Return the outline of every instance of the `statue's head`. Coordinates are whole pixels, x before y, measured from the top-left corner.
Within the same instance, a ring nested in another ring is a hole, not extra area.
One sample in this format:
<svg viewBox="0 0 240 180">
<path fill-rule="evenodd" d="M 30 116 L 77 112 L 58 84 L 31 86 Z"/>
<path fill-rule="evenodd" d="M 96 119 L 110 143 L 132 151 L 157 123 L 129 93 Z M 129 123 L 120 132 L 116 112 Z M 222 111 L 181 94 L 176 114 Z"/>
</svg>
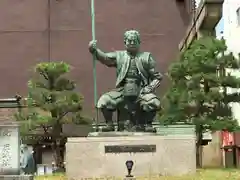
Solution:
<svg viewBox="0 0 240 180">
<path fill-rule="evenodd" d="M 124 43 L 127 51 L 131 53 L 135 53 L 139 50 L 140 44 L 140 35 L 138 31 L 134 30 L 128 30 L 130 31 L 126 31 L 124 34 Z"/>
<path fill-rule="evenodd" d="M 20 149 L 22 153 L 28 150 L 28 146 L 24 144 L 23 143 L 20 147 Z"/>
</svg>

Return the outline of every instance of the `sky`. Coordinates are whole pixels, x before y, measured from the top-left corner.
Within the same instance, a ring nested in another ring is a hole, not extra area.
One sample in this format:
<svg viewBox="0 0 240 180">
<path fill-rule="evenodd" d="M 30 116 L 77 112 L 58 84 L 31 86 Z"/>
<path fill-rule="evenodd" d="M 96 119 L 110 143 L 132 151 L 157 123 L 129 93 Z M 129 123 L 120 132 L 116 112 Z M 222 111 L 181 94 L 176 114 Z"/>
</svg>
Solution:
<svg viewBox="0 0 240 180">
<path fill-rule="evenodd" d="M 195 0 L 196 5 L 198 8 L 198 6 L 201 1 L 202 0 Z"/>
<path fill-rule="evenodd" d="M 216 37 L 219 37 L 221 33 L 221 30 L 223 33 L 224 27 L 224 20 L 222 17 L 221 19 L 217 25 L 215 29 L 216 31 Z"/>
</svg>

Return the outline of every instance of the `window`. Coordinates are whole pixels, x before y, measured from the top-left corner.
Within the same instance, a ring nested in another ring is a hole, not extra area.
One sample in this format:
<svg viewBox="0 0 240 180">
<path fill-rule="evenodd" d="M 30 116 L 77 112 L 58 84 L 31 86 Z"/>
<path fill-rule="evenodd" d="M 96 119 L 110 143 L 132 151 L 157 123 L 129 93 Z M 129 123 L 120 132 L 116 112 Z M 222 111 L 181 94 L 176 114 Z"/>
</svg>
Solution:
<svg viewBox="0 0 240 180">
<path fill-rule="evenodd" d="M 240 7 L 239 7 L 236 12 L 237 12 L 237 23 L 239 27 L 240 25 Z"/>
</svg>

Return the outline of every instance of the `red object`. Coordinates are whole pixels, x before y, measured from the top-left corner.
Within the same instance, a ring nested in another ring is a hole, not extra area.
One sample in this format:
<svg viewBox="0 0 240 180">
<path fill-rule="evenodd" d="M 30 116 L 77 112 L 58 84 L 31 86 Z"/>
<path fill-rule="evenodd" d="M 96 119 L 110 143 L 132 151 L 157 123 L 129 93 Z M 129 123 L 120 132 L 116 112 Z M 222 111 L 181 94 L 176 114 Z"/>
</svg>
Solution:
<svg viewBox="0 0 240 180">
<path fill-rule="evenodd" d="M 233 133 L 226 131 L 222 131 L 222 147 L 232 145 L 234 145 L 234 138 Z"/>
</svg>

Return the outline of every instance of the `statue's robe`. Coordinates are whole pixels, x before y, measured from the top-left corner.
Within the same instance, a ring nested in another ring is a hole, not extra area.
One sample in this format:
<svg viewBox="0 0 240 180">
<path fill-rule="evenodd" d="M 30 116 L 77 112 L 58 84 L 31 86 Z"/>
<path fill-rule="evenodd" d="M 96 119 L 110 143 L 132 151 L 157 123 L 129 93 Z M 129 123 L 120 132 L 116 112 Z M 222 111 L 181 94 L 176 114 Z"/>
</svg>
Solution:
<svg viewBox="0 0 240 180">
<path fill-rule="evenodd" d="M 128 51 L 115 51 L 117 52 L 107 53 L 107 60 L 105 64 L 111 67 L 114 66 L 116 67 L 117 78 L 116 83 L 116 89 L 113 90 L 102 95 L 99 100 L 97 104 L 97 108 L 105 108 L 109 109 L 114 110 L 117 108 L 118 104 L 122 102 L 123 100 L 123 96 L 122 89 L 123 91 L 122 83 L 126 77 L 127 73 L 131 67 L 130 66 L 130 55 L 126 52 Z M 139 73 L 139 75 L 142 81 L 141 87 L 143 88 L 147 86 L 154 86 L 157 84 L 151 84 L 154 80 L 158 80 L 160 82 L 162 78 L 162 77 L 161 73 L 155 71 L 155 62 L 150 53 L 148 52 L 142 52 L 137 54 L 135 58 L 136 65 Z M 160 101 L 158 97 L 154 94 L 151 92 L 152 93 L 142 94 L 139 97 L 140 101 L 139 101 L 141 106 L 147 111 L 152 111 L 156 110 L 160 108 Z M 157 88 L 158 87 L 153 87 L 153 89 Z"/>
</svg>

